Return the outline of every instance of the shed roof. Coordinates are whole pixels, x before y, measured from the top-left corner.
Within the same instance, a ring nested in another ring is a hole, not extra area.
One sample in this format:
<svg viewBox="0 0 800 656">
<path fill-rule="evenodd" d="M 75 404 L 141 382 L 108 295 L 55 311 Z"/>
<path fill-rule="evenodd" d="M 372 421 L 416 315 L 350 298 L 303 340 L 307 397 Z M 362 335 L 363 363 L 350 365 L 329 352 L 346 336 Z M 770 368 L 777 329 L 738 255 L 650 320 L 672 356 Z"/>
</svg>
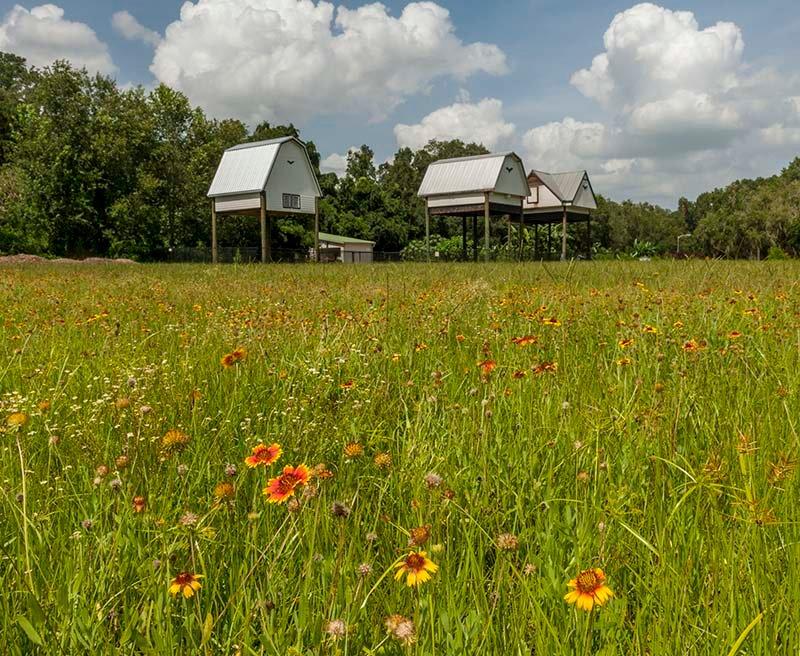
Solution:
<svg viewBox="0 0 800 656">
<path fill-rule="evenodd" d="M 300 146 L 308 159 L 306 147 L 304 143 L 295 137 L 290 136 L 263 141 L 241 144 L 225 150 L 208 193 L 208 197 L 216 197 L 245 194 L 258 193 L 264 190 L 282 145 L 293 140 Z M 314 175 L 314 181 L 321 197 L 318 181 Z M 308 161 L 313 177 L 313 169 Z"/>
<path fill-rule="evenodd" d="M 336 235 L 333 234 L 320 232 L 319 237 L 320 241 L 324 241 L 333 243 L 350 244 L 369 244 L 374 246 L 376 242 L 372 241 Z"/>
<path fill-rule="evenodd" d="M 559 173 L 549 173 L 536 170 L 532 171 L 552 193 L 562 202 L 573 202 L 577 195 L 581 184 L 584 179 L 589 177 L 585 170 Z"/>
<path fill-rule="evenodd" d="M 529 193 L 525 179 L 524 166 L 520 158 L 513 152 L 502 153 L 442 160 L 430 164 L 420 187 L 418 195 L 424 197 L 475 192 L 487 192 L 494 191 L 498 183 L 504 164 L 510 156 L 518 161 L 521 183 L 519 196 L 525 196 Z"/>
</svg>

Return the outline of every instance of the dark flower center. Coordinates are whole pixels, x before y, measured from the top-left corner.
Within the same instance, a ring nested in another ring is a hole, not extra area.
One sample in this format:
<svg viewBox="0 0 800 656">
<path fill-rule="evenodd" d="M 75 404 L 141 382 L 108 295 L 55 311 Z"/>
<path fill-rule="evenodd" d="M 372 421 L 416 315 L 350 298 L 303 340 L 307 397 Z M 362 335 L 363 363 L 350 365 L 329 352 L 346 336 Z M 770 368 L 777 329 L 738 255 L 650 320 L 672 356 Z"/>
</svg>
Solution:
<svg viewBox="0 0 800 656">
<path fill-rule="evenodd" d="M 407 568 L 417 571 L 423 570 L 425 563 L 425 558 L 418 554 L 410 554 L 406 559 L 405 563 Z"/>
</svg>

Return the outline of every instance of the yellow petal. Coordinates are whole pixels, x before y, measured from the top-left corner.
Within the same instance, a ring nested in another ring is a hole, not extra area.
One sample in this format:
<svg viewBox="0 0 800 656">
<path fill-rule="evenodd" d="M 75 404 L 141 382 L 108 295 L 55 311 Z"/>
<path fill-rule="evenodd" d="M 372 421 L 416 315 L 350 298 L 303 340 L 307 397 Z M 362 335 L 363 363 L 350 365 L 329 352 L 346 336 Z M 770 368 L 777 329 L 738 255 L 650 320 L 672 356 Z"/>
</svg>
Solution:
<svg viewBox="0 0 800 656">
<path fill-rule="evenodd" d="M 185 598 L 189 598 L 193 596 L 194 592 L 192 588 L 188 585 L 183 587 L 183 594 Z"/>
<path fill-rule="evenodd" d="M 408 574 L 406 583 L 409 587 L 413 586 L 417 584 L 417 575 L 415 572 L 411 571 Z"/>
<path fill-rule="evenodd" d="M 591 611 L 594 604 L 594 600 L 592 596 L 584 594 L 580 594 L 577 603 L 578 608 L 587 611 Z"/>
<path fill-rule="evenodd" d="M 577 583 L 576 579 L 573 579 L 568 582 L 568 587 L 573 588 L 573 589 L 577 587 Z"/>
<path fill-rule="evenodd" d="M 395 575 L 395 580 L 399 580 L 403 577 L 404 573 L 405 573 L 401 563 L 399 568 Z"/>
<path fill-rule="evenodd" d="M 572 604 L 576 603 L 581 594 L 574 590 L 565 595 L 564 599 L 567 603 Z"/>
<path fill-rule="evenodd" d="M 181 587 L 178 583 L 174 583 L 170 585 L 169 589 L 169 593 L 173 595 L 175 595 L 179 592 L 180 592 Z"/>
</svg>

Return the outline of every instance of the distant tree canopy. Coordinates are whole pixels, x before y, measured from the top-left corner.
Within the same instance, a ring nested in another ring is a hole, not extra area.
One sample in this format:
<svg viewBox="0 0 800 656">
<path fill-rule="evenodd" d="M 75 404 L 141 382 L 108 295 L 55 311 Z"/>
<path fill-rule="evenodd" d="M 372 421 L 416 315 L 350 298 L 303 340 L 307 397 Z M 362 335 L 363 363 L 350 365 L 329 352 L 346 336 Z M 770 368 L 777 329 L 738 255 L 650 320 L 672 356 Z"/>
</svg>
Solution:
<svg viewBox="0 0 800 656">
<path fill-rule="evenodd" d="M 63 61 L 43 69 L 30 68 L 16 55 L 0 53 L 0 251 L 74 256 L 89 255 L 129 256 L 145 260 L 164 259 L 172 248 L 207 246 L 210 240 L 209 202 L 205 196 L 223 151 L 235 144 L 301 134 L 294 125 L 259 124 L 252 132 L 239 119 L 211 120 L 181 93 L 162 85 L 152 90 L 120 88 L 113 80 L 75 69 Z M 762 257 L 775 248 L 800 256 L 800 158 L 774 178 L 740 181 L 700 196 L 694 203 L 682 198 L 676 212 L 645 203 L 615 202 L 599 196 L 593 234 L 596 249 L 626 253 L 644 244 L 655 252 L 673 252 L 679 235 L 694 232 L 688 248 L 699 254 L 734 257 Z M 365 145 L 349 154 L 346 173 L 340 178 L 332 173 L 319 175 L 323 192 L 321 228 L 325 231 L 374 240 L 378 251 L 399 251 L 424 234 L 424 203 L 416 194 L 428 164 L 439 159 L 488 153 L 484 146 L 454 141 L 432 142 L 417 152 L 401 147 L 390 161 L 376 166 L 373 150 Z M 246 217 L 226 217 L 219 225 L 221 242 L 232 247 L 258 244 L 258 222 Z M 272 239 L 276 248 L 303 249 L 312 243 L 308 222 L 279 219 Z M 433 219 L 432 231 L 444 238 L 460 233 L 460 221 L 440 217 Z M 319 173 L 320 155 L 313 142 L 306 142 L 313 167 Z M 502 243 L 511 234 L 500 225 L 493 227 L 493 238 Z"/>
</svg>

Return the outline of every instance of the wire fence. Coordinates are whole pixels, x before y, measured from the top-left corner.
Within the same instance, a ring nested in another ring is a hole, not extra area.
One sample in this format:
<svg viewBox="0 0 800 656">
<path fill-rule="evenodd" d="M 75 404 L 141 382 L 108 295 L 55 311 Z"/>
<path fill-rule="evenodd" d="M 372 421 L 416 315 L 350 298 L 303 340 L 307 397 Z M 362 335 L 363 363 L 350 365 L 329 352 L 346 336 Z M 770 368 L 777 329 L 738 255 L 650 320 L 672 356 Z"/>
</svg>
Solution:
<svg viewBox="0 0 800 656">
<path fill-rule="evenodd" d="M 351 264 L 359 264 L 403 261 L 402 252 L 360 252 L 345 251 L 336 253 L 321 252 L 321 260 L 327 262 L 335 262 Z M 218 247 L 218 262 L 224 264 L 249 264 L 261 262 L 261 249 L 257 247 Z M 177 263 L 212 263 L 212 251 L 210 247 L 182 247 L 173 249 L 169 253 L 167 261 Z M 271 261 L 278 263 L 295 263 L 300 264 L 316 261 L 312 250 L 306 249 L 288 249 L 272 248 L 271 253 Z"/>
<path fill-rule="evenodd" d="M 554 250 L 549 252 L 545 249 L 536 251 L 531 248 L 524 248 L 521 253 L 517 248 L 493 248 L 487 255 L 481 247 L 477 253 L 470 247 L 465 255 L 461 249 L 457 252 L 440 252 L 432 249 L 429 257 L 423 249 L 411 253 L 396 251 L 376 251 L 372 252 L 342 251 L 338 249 L 320 249 L 320 261 L 324 263 L 364 264 L 408 261 L 427 262 L 482 262 L 488 260 L 494 262 L 531 262 L 556 261 L 560 259 L 560 252 Z M 261 262 L 261 251 L 259 246 L 251 247 L 218 247 L 218 261 L 222 264 L 253 264 Z M 212 263 L 212 252 L 210 247 L 181 247 L 172 249 L 168 254 L 164 261 L 175 263 Z M 290 249 L 272 248 L 271 253 L 271 261 L 275 263 L 289 263 L 302 264 L 316 261 L 312 249 Z M 588 253 L 575 252 L 572 248 L 568 253 L 568 260 L 586 260 L 590 258 Z M 677 257 L 685 258 L 685 254 Z"/>
</svg>

